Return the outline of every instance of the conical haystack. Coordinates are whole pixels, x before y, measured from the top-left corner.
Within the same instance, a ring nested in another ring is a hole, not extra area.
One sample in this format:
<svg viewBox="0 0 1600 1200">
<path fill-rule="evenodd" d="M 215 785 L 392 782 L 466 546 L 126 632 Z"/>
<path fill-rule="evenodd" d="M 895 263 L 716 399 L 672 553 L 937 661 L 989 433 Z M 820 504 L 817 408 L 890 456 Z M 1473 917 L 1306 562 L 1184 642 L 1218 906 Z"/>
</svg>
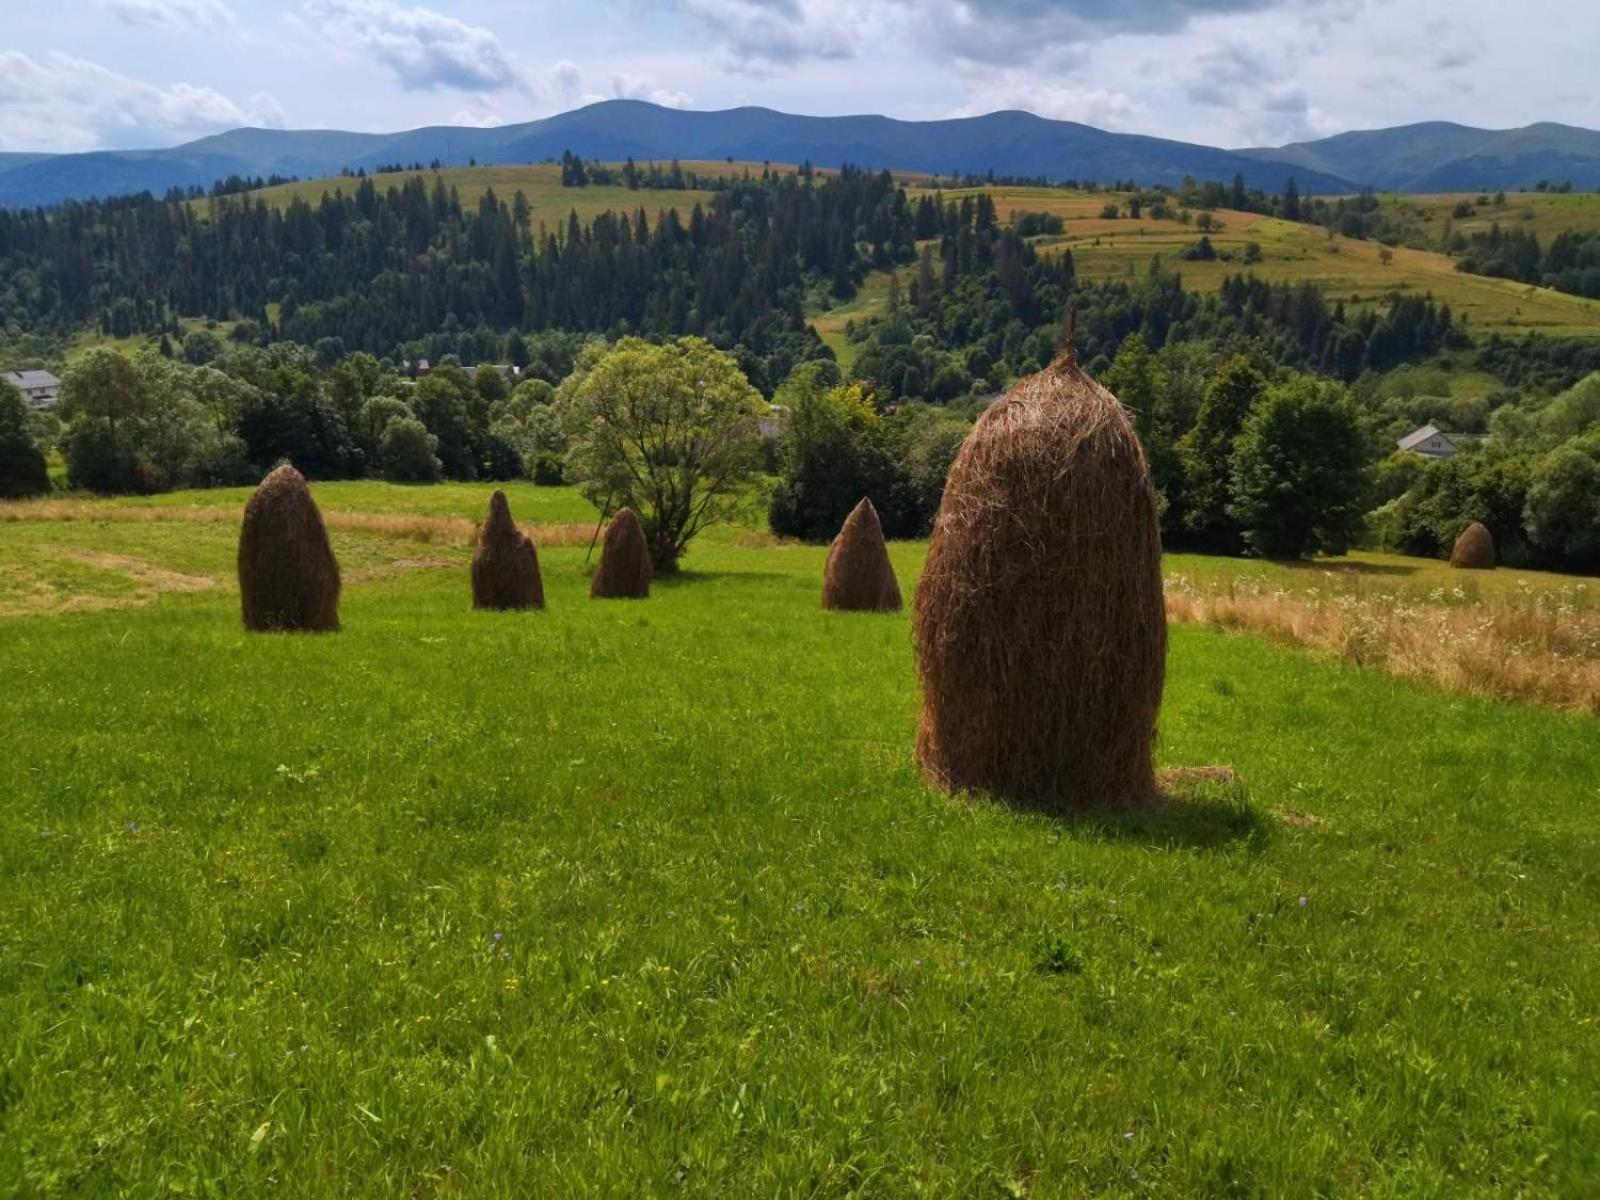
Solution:
<svg viewBox="0 0 1600 1200">
<path fill-rule="evenodd" d="M 1493 537 L 1489 530 L 1481 522 L 1473 522 L 1458 537 L 1454 544 L 1450 558 L 1452 568 L 1493 570 L 1496 566 L 1496 552 Z"/>
<path fill-rule="evenodd" d="M 321 515 L 302 475 L 287 463 L 275 469 L 263 480 L 246 505 L 241 529 L 237 565 L 245 628 L 258 631 L 331 631 L 339 629 L 340 574 Z"/>
<path fill-rule="evenodd" d="M 887 550 L 878 514 L 870 499 L 863 498 L 847 518 L 831 546 L 825 565 L 822 605 L 827 610 L 888 612 L 899 611 L 902 606 L 901 592 Z"/>
<path fill-rule="evenodd" d="M 545 607 L 542 580 L 533 541 L 519 531 L 512 519 L 504 492 L 496 489 L 491 498 L 488 519 L 480 529 L 471 566 L 473 604 L 476 609 L 515 610 Z"/>
<path fill-rule="evenodd" d="M 636 599 L 648 597 L 651 578 L 650 554 L 643 526 L 637 514 L 630 508 L 624 507 L 614 515 L 605 532 L 600 561 L 591 581 L 591 598 L 615 598 Z"/>
<path fill-rule="evenodd" d="M 923 695 L 916 752 L 929 781 L 948 790 L 986 790 L 1015 802 L 1056 812 L 1148 803 L 1157 797 L 1152 753 L 1163 686 L 1166 640 L 1157 502 L 1143 450 L 1118 401 L 1083 371 L 1069 352 L 1042 372 L 1024 379 L 979 418 L 950 471 L 915 603 L 914 630 Z"/>
</svg>

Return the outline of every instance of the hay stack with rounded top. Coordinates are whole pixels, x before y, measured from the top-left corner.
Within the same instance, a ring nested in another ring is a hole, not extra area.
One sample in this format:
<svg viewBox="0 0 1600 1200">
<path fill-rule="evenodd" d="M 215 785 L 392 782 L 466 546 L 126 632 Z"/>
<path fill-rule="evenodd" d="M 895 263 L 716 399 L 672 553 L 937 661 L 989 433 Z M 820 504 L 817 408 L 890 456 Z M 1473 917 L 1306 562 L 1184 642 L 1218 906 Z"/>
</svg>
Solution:
<svg viewBox="0 0 1600 1200">
<path fill-rule="evenodd" d="M 651 576 L 651 561 L 644 528 L 637 514 L 630 507 L 624 507 L 613 516 L 605 532 L 600 561 L 591 581 L 590 598 L 642 599 L 649 596 Z"/>
<path fill-rule="evenodd" d="M 508 610 L 543 609 L 545 602 L 536 549 L 531 539 L 520 532 L 512 519 L 504 491 L 496 490 L 491 496 L 488 518 L 480 529 L 471 565 L 473 604 L 475 609 Z"/>
<path fill-rule="evenodd" d="M 1156 495 L 1142 448 L 1118 400 L 1086 375 L 1069 351 L 1041 373 L 1025 378 L 980 417 L 951 468 L 915 601 L 914 631 L 923 696 L 916 752 L 925 775 L 944 790 L 984 790 L 1020 804 L 1059 813 L 1153 802 L 1158 795 L 1153 756 L 1167 642 Z"/>
<path fill-rule="evenodd" d="M 1496 552 L 1493 536 L 1484 524 L 1474 521 L 1459 535 L 1454 544 L 1450 558 L 1450 566 L 1459 569 L 1472 569 L 1493 570 L 1496 566 Z"/>
<path fill-rule="evenodd" d="M 285 463 L 269 473 L 247 502 L 241 527 L 237 566 L 245 628 L 257 631 L 334 631 L 339 628 L 338 607 L 341 584 L 339 570 L 322 517 L 303 476 L 292 466 Z"/>
<path fill-rule="evenodd" d="M 889 557 L 879 517 L 869 498 L 863 498 L 848 516 L 830 547 L 825 566 L 822 605 L 826 610 L 847 611 L 894 612 L 902 608 L 901 591 Z"/>
</svg>

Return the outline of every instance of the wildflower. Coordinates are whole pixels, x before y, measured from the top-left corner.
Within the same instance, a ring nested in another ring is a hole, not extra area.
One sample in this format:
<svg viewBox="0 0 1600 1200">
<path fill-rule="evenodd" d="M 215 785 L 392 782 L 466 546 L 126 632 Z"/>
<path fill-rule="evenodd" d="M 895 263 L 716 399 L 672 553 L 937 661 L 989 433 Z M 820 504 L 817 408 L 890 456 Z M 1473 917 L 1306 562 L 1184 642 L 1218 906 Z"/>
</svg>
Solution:
<svg viewBox="0 0 1600 1200">
<path fill-rule="evenodd" d="M 1308 903 L 1308 897 L 1305 895 L 1300 895 L 1298 902 L 1301 907 L 1305 907 Z"/>
</svg>

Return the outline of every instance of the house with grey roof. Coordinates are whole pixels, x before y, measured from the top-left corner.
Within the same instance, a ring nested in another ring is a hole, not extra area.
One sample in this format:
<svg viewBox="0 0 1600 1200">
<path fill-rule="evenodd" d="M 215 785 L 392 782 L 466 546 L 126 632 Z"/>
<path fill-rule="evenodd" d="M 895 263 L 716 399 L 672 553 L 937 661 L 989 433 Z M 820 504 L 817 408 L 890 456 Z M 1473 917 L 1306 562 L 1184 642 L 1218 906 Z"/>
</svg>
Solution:
<svg viewBox="0 0 1600 1200">
<path fill-rule="evenodd" d="M 1460 448 L 1459 443 L 1449 435 L 1442 432 L 1431 422 L 1420 427 L 1397 441 L 1400 450 L 1415 453 L 1430 459 L 1447 459 L 1454 456 Z"/>
<path fill-rule="evenodd" d="M 49 409 L 55 405 L 59 397 L 61 381 L 50 372 L 41 370 L 0 371 L 0 378 L 18 390 L 30 408 L 36 410 Z"/>
</svg>

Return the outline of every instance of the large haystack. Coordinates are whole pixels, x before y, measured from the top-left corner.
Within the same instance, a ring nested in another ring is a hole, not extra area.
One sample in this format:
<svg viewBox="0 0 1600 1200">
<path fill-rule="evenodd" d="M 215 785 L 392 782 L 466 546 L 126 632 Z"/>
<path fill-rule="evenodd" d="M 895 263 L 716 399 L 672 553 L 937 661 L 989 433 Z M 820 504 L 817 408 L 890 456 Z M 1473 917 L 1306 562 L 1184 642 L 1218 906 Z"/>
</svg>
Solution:
<svg viewBox="0 0 1600 1200">
<path fill-rule="evenodd" d="M 915 602 L 914 630 L 923 695 L 917 750 L 925 775 L 945 790 L 982 789 L 1022 804 L 1057 812 L 1147 803 L 1157 797 L 1152 750 L 1164 680 L 1166 634 L 1156 497 L 1143 451 L 1118 400 L 1084 373 L 1069 351 L 1044 371 L 1024 379 L 981 416 L 952 465 Z"/>
<path fill-rule="evenodd" d="M 1496 554 L 1494 541 L 1491 533 L 1482 523 L 1473 522 L 1457 538 L 1450 557 L 1450 564 L 1453 568 L 1493 570 L 1496 566 Z"/>
<path fill-rule="evenodd" d="M 624 507 L 614 515 L 605 532 L 600 561 L 591 581 L 591 598 L 639 599 L 648 597 L 651 578 L 651 561 L 643 524 L 632 508 Z"/>
<path fill-rule="evenodd" d="M 242 522 L 237 564 L 245 628 L 258 631 L 331 631 L 339 629 L 340 574 L 321 515 L 302 475 L 287 463 L 270 472 L 248 501 Z"/>
<path fill-rule="evenodd" d="M 542 580 L 533 541 L 519 531 L 512 519 L 504 492 L 496 489 L 491 498 L 488 518 L 480 529 L 471 566 L 473 604 L 475 609 L 518 610 L 545 607 Z"/>
<path fill-rule="evenodd" d="M 826 610 L 888 612 L 900 611 L 902 605 L 901 591 L 887 551 L 879 517 L 870 499 L 863 498 L 849 515 L 831 545 L 825 566 L 822 605 Z"/>
</svg>

